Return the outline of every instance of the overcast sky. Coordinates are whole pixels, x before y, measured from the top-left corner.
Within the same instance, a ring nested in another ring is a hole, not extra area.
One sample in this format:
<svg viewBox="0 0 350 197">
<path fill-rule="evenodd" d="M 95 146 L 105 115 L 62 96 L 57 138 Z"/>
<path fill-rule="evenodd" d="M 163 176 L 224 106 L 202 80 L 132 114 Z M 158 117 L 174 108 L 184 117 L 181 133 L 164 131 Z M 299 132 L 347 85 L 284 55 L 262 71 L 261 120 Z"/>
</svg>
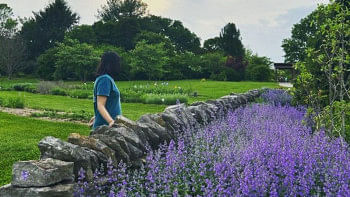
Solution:
<svg viewBox="0 0 350 197">
<path fill-rule="evenodd" d="M 148 9 L 150 14 L 181 20 L 185 26 L 198 35 L 202 41 L 219 35 L 221 28 L 230 22 L 235 23 L 241 32 L 242 40 L 245 47 L 249 48 L 260 55 L 269 57 L 273 62 L 283 62 L 283 51 L 281 47 L 282 39 L 290 37 L 292 25 L 300 21 L 300 19 L 306 16 L 310 13 L 321 3 L 328 3 L 330 0 L 144 0 L 148 5 Z M 80 15 L 80 24 L 91 24 L 96 21 L 97 10 L 101 8 L 101 5 L 105 4 L 107 0 L 66 0 L 72 9 Z M 54 0 L 0 0 L 1 3 L 7 3 L 13 10 L 16 16 L 24 17 L 28 17 L 32 16 L 32 11 L 36 12 L 43 8 Z"/>
</svg>

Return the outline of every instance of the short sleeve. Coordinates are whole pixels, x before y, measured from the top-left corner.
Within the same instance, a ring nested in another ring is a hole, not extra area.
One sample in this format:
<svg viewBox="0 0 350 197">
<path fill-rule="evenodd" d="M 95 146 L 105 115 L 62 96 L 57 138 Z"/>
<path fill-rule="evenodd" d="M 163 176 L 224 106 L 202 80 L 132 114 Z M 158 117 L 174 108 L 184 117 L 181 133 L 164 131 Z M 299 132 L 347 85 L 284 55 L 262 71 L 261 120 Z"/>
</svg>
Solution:
<svg viewBox="0 0 350 197">
<path fill-rule="evenodd" d="M 110 93 L 112 86 L 110 79 L 107 78 L 107 77 L 103 77 L 98 81 L 97 86 L 96 96 L 110 96 Z"/>
</svg>

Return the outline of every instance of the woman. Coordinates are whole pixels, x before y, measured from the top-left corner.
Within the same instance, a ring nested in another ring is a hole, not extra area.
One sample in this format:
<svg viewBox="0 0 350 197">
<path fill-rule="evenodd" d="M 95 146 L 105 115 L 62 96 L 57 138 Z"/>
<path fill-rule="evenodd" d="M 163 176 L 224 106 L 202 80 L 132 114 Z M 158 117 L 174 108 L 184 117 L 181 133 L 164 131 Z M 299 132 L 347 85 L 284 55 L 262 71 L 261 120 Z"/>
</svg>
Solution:
<svg viewBox="0 0 350 197">
<path fill-rule="evenodd" d="M 120 58 L 117 53 L 113 52 L 105 52 L 102 57 L 100 64 L 97 71 L 97 77 L 95 81 L 94 88 L 94 98 L 93 96 L 94 104 L 94 117 L 90 121 L 90 125 L 95 129 L 100 126 L 104 125 L 108 125 L 110 128 L 114 123 L 114 121 L 118 115 L 121 115 L 120 93 L 115 83 L 116 76 L 120 69 Z"/>
</svg>

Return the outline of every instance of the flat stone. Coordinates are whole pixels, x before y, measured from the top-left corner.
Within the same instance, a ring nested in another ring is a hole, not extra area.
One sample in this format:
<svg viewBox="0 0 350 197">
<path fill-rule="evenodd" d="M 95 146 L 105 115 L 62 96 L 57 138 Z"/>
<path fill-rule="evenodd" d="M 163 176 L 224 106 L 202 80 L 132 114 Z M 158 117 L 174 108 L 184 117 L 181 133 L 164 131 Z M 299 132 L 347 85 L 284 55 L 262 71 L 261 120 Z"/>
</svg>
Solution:
<svg viewBox="0 0 350 197">
<path fill-rule="evenodd" d="M 106 144 L 107 146 L 115 151 L 115 155 L 118 161 L 118 162 L 122 160 L 123 162 L 127 163 L 130 161 L 128 153 L 130 152 L 129 149 L 125 148 L 126 150 L 123 149 L 119 141 L 118 141 L 114 138 L 107 135 L 99 134 L 94 134 L 96 135 L 92 135 L 92 137 L 100 140 Z M 127 148 L 127 145 L 125 145 L 126 146 Z M 126 144 L 126 142 L 124 143 Z"/>
<path fill-rule="evenodd" d="M 0 187 L 0 196 L 3 197 L 73 197 L 75 184 L 74 183 L 70 183 L 68 184 L 60 184 L 49 187 L 36 187 L 24 188 L 16 187 L 10 184 Z"/>
<path fill-rule="evenodd" d="M 44 138 L 39 142 L 38 146 L 41 153 L 41 159 L 50 158 L 58 159 L 63 161 L 74 162 L 74 172 L 76 180 L 79 171 L 82 167 L 85 171 L 87 180 L 92 180 L 93 176 L 93 171 L 100 166 L 100 160 L 98 159 L 96 151 L 94 151 L 85 147 L 81 147 L 77 145 L 72 144 L 50 136 Z"/>
<path fill-rule="evenodd" d="M 77 133 L 71 133 L 68 138 L 68 142 L 82 147 L 86 147 L 93 150 L 103 153 L 108 159 L 110 158 L 111 160 L 117 164 L 118 162 L 115 156 L 115 152 L 104 143 L 98 139 L 92 138 L 94 137 L 83 136 Z"/>
<path fill-rule="evenodd" d="M 41 160 L 21 161 L 17 162 L 13 165 L 12 178 L 12 185 L 20 187 L 41 187 L 53 185 L 59 183 L 63 181 L 74 181 L 73 166 L 74 166 L 73 162 L 66 162 L 59 160 L 49 158 Z"/>
</svg>

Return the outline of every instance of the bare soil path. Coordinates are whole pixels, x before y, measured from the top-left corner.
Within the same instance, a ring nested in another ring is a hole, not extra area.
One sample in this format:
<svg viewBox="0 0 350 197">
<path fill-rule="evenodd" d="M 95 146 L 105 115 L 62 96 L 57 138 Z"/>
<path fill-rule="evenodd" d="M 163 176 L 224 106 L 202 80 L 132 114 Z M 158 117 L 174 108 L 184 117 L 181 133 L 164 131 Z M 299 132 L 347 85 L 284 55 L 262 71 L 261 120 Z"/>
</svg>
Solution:
<svg viewBox="0 0 350 197">
<path fill-rule="evenodd" d="M 35 109 L 25 108 L 21 109 L 17 108 L 14 108 L 0 107 L 0 111 L 20 116 L 31 117 L 31 116 L 34 113 L 42 113 L 46 111 L 44 111 Z M 68 122 L 81 124 L 88 125 L 88 123 L 83 121 L 72 120 L 68 119 L 63 119 L 47 117 L 32 117 L 33 118 L 44 120 L 52 121 L 57 122 Z M 61 112 L 55 112 L 58 113 L 63 113 Z"/>
</svg>

